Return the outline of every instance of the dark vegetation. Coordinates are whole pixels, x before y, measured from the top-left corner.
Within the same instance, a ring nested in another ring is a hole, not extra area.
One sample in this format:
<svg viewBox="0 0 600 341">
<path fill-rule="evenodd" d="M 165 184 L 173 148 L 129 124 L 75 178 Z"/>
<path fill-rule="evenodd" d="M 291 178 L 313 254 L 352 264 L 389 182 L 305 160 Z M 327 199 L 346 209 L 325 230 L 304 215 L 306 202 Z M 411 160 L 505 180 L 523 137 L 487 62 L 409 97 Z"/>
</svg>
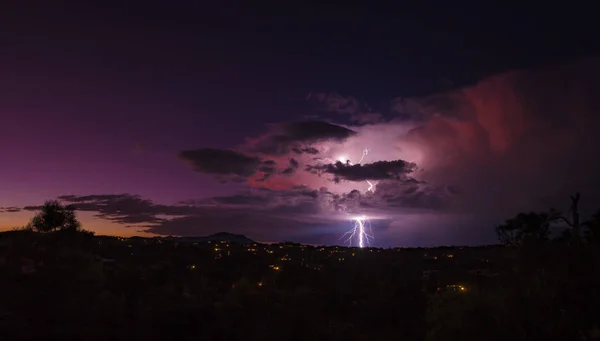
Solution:
<svg viewBox="0 0 600 341">
<path fill-rule="evenodd" d="M 0 331 L 2 340 L 589 340 L 600 339 L 600 280 L 599 271 L 600 215 L 581 223 L 576 206 L 580 197 L 576 196 L 566 217 L 555 211 L 520 214 L 496 229 L 504 246 L 395 249 L 328 247 L 312 247 L 289 243 L 266 245 L 207 240 L 102 237 L 82 230 L 71 208 L 56 202 L 48 202 L 25 228 L 0 234 Z M 569 227 L 558 238 L 550 239 L 550 229 L 559 222 Z"/>
</svg>

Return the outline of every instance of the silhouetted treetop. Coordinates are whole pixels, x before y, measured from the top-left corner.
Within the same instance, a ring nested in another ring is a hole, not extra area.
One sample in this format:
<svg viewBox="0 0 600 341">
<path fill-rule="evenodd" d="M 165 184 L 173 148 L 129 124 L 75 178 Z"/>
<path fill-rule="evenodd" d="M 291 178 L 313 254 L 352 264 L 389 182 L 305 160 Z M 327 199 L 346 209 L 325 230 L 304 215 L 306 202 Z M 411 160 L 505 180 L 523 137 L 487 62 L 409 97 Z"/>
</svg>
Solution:
<svg viewBox="0 0 600 341">
<path fill-rule="evenodd" d="M 64 205 L 55 200 L 47 200 L 42 206 L 39 213 L 38 213 L 33 217 L 28 225 L 30 229 L 40 232 L 67 231 L 79 231 L 81 228 L 81 224 L 76 217 L 75 211 L 75 207 L 71 205 Z"/>
<path fill-rule="evenodd" d="M 560 216 L 558 212 L 554 210 L 550 210 L 549 212 L 542 212 L 538 213 L 534 212 L 524 213 L 520 213 L 515 217 L 506 221 L 504 224 L 496 227 L 496 233 L 501 243 L 507 246 L 519 246 L 529 242 L 539 242 L 548 240 L 550 232 L 550 227 L 551 223 L 557 220 Z"/>
</svg>

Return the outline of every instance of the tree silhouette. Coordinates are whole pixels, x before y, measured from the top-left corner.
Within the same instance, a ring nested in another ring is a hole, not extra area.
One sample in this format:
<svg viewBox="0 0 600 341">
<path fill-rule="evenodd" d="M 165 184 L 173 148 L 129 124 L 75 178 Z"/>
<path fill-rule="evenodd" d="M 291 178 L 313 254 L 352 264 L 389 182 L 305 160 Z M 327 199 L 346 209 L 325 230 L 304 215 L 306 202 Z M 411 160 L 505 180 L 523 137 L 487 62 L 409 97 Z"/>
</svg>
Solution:
<svg viewBox="0 0 600 341">
<path fill-rule="evenodd" d="M 76 217 L 74 205 L 63 205 L 59 202 L 55 200 L 49 200 L 44 203 L 41 208 L 39 213 L 38 213 L 33 217 L 28 225 L 28 227 L 36 231 L 41 232 L 66 231 L 79 231 L 81 228 L 81 224 Z"/>
<path fill-rule="evenodd" d="M 514 218 L 508 220 L 502 225 L 496 227 L 496 232 L 499 239 L 502 244 L 513 247 L 523 245 L 524 243 L 537 242 L 543 242 L 548 240 L 550 229 L 550 224 L 559 218 L 559 213 L 553 209 L 548 212 L 537 213 L 533 212 L 527 213 L 520 213 Z"/>
<path fill-rule="evenodd" d="M 578 206 L 580 198 L 580 193 L 576 193 L 574 196 L 570 196 L 571 201 L 571 205 L 567 214 L 570 218 L 564 216 L 554 209 L 544 213 L 520 213 L 515 218 L 508 220 L 502 225 L 496 227 L 496 233 L 501 243 L 508 246 L 517 246 L 522 244 L 526 241 L 540 241 L 548 239 L 550 224 L 560 220 L 568 225 L 569 229 L 564 232 L 557 240 L 569 240 L 575 244 L 579 244 L 582 240 L 582 228 L 586 228 L 585 233 L 585 237 L 587 241 L 596 240 L 600 241 L 600 210 L 595 214 L 591 220 L 582 223 L 580 220 L 580 215 Z"/>
<path fill-rule="evenodd" d="M 558 216 L 558 219 L 562 219 L 570 228 L 571 230 L 570 234 L 572 241 L 576 243 L 581 240 L 581 227 L 587 223 L 580 224 L 580 216 L 578 208 L 578 204 L 580 199 L 580 193 L 576 193 L 575 196 L 570 196 L 572 203 L 569 209 L 569 213 L 571 213 L 571 220 L 563 216 Z"/>
<path fill-rule="evenodd" d="M 565 222 L 570 228 L 565 234 L 565 238 L 567 235 L 573 244 L 579 244 L 583 241 L 582 237 L 589 243 L 600 243 L 600 209 L 589 220 L 582 222 L 580 220 L 580 214 L 578 209 L 578 205 L 580 197 L 580 193 L 576 193 L 576 195 L 570 197 L 572 202 L 569 212 L 571 215 L 571 219 L 560 215 L 558 218 Z"/>
<path fill-rule="evenodd" d="M 600 243 L 600 210 L 598 210 L 592 217 L 590 220 L 582 224 L 585 228 L 584 232 L 584 236 L 587 242 L 592 243 Z"/>
</svg>

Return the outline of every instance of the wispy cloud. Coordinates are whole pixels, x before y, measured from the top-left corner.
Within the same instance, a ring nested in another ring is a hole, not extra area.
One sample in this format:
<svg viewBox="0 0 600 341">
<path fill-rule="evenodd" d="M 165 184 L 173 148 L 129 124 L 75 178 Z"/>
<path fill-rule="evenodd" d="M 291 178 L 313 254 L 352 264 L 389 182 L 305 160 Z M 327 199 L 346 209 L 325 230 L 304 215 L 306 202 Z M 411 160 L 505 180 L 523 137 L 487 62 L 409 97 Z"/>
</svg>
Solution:
<svg viewBox="0 0 600 341">
<path fill-rule="evenodd" d="M 21 210 L 21 208 L 15 207 L 0 207 L 0 212 L 9 213 L 13 213 L 20 212 Z"/>
</svg>

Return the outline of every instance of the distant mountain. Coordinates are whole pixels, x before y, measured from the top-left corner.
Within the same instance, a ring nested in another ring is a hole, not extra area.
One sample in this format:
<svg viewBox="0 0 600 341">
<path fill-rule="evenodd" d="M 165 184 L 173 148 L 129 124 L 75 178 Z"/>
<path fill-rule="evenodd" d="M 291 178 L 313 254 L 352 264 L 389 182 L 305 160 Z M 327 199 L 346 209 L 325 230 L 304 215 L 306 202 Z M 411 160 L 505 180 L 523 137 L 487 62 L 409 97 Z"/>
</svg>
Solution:
<svg viewBox="0 0 600 341">
<path fill-rule="evenodd" d="M 203 237 L 164 237 L 160 239 L 170 240 L 179 242 L 188 243 L 198 243 L 209 242 L 226 241 L 234 243 L 243 244 L 252 244 L 256 242 L 243 235 L 235 234 L 224 232 L 220 232 L 218 233 Z"/>
</svg>

